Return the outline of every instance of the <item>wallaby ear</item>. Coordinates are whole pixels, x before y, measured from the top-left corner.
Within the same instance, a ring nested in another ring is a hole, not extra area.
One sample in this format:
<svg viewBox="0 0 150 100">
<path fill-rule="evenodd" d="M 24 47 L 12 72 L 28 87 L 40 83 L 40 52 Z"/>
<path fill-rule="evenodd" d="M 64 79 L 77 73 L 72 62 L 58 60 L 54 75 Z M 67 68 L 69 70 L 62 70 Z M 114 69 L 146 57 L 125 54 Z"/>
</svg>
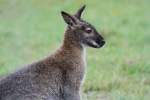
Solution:
<svg viewBox="0 0 150 100">
<path fill-rule="evenodd" d="M 83 11 L 85 9 L 86 5 L 83 5 L 77 12 L 75 15 L 76 17 L 80 19 Z"/>
<path fill-rule="evenodd" d="M 64 20 L 68 25 L 73 26 L 75 23 L 76 25 L 76 21 L 75 18 L 71 15 L 63 11 L 61 11 L 61 14 Z"/>
</svg>

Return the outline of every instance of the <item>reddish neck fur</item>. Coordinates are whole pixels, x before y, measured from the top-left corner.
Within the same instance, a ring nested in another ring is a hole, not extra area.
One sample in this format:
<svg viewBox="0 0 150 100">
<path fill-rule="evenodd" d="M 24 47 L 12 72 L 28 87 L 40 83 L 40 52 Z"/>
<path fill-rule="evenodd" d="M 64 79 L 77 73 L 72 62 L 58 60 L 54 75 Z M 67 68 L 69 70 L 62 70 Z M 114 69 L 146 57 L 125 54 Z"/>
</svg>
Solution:
<svg viewBox="0 0 150 100">
<path fill-rule="evenodd" d="M 62 60 L 66 62 L 66 63 L 68 62 L 73 65 L 74 65 L 74 63 L 82 65 L 81 66 L 83 65 L 84 67 L 85 63 L 85 57 L 84 48 L 79 42 L 73 35 L 72 33 L 73 31 L 69 29 L 67 29 L 65 33 L 65 35 L 64 40 L 62 46 L 54 53 L 55 54 L 49 57 L 52 57 L 55 62 L 55 60 L 60 61 L 58 60 L 62 61 Z M 45 63 L 49 63 L 49 60 L 51 59 L 48 58 Z M 73 68 L 76 67 L 78 66 L 76 66 L 69 66 Z"/>
<path fill-rule="evenodd" d="M 66 30 L 63 43 L 60 49 L 56 52 L 55 57 L 59 59 L 62 58 L 60 59 L 65 59 L 70 60 L 79 61 L 79 60 L 82 61 L 84 56 L 84 48 L 74 35 L 72 30 L 68 28 L 66 29 L 68 30 Z M 78 60 L 76 60 L 77 58 Z"/>
<path fill-rule="evenodd" d="M 75 50 L 82 51 L 83 49 L 83 47 L 79 41 L 76 37 L 76 35 L 75 37 L 73 33 L 74 31 L 69 28 L 68 27 L 65 33 L 64 39 L 62 47 L 64 50 L 69 50 L 74 51 Z"/>
</svg>

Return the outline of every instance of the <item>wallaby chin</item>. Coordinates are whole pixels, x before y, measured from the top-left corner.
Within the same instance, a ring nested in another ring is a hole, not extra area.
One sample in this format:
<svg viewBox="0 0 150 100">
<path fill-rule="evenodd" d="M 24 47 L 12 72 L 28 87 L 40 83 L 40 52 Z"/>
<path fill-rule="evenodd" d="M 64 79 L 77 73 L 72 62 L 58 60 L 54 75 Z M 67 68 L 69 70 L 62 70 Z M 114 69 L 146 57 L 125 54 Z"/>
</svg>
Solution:
<svg viewBox="0 0 150 100">
<path fill-rule="evenodd" d="M 97 46 L 104 40 L 96 31 L 94 27 L 81 20 L 81 15 L 83 11 L 85 8 L 85 6 L 83 6 L 73 16 L 67 13 L 62 11 L 61 13 L 65 22 L 66 22 L 69 27 L 73 27 L 74 31 L 70 29 L 68 29 L 65 33 L 63 44 L 55 53 L 48 57 L 44 59 L 31 64 L 17 72 L 10 75 L 4 79 L 3 78 L 0 82 L 0 100 L 80 100 L 80 88 L 84 77 L 86 62 L 86 49 L 83 45 L 82 43 L 86 43 L 85 44 L 90 46 L 91 45 Z M 91 44 L 87 44 L 89 43 L 87 42 L 92 40 L 97 42 L 91 42 Z"/>
</svg>

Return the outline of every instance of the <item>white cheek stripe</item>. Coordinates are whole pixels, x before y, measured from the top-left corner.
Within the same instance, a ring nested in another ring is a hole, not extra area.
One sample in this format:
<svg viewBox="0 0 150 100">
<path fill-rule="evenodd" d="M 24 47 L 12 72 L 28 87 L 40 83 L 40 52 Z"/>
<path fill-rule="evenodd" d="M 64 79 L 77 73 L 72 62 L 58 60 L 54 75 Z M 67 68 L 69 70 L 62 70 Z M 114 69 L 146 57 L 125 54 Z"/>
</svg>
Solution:
<svg viewBox="0 0 150 100">
<path fill-rule="evenodd" d="M 99 46 L 95 41 L 91 40 L 90 42 L 94 45 L 97 46 Z"/>
</svg>

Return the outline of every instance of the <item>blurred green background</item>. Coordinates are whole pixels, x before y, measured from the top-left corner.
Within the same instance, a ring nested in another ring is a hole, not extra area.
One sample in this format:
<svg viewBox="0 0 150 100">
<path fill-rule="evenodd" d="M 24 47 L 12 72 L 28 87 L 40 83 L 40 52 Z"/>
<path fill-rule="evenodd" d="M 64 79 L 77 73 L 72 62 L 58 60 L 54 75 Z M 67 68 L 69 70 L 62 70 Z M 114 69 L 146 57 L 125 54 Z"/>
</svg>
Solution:
<svg viewBox="0 0 150 100">
<path fill-rule="evenodd" d="M 63 39 L 63 35 L 66 26 L 60 15 L 60 11 L 64 10 L 73 14 L 81 5 L 86 4 L 87 7 L 84 13 L 83 18 L 94 25 L 100 33 L 101 31 L 107 42 L 104 48 L 96 49 L 88 48 L 87 53 L 87 73 L 84 84 L 82 89 L 83 93 L 83 100 L 149 100 L 150 96 L 150 0 L 84 0 L 86 1 L 78 0 L 0 0 L 0 76 L 2 77 L 8 74 L 13 72 L 21 66 L 25 64 L 32 63 L 33 61 L 41 59 L 50 53 L 56 50 L 60 45 Z"/>
</svg>

